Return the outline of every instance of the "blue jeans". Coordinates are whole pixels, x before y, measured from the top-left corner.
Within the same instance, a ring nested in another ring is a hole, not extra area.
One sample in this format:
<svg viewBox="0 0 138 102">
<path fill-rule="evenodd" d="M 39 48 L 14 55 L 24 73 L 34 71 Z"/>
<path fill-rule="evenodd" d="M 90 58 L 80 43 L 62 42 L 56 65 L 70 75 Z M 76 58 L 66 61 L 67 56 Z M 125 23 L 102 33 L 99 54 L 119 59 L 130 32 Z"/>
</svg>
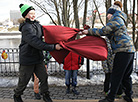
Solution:
<svg viewBox="0 0 138 102">
<path fill-rule="evenodd" d="M 70 86 L 71 83 L 72 85 L 72 86 L 76 87 L 77 83 L 77 78 L 78 70 L 65 70 L 65 82 L 66 86 Z M 70 80 L 70 79 L 72 78 L 72 84 Z"/>
</svg>

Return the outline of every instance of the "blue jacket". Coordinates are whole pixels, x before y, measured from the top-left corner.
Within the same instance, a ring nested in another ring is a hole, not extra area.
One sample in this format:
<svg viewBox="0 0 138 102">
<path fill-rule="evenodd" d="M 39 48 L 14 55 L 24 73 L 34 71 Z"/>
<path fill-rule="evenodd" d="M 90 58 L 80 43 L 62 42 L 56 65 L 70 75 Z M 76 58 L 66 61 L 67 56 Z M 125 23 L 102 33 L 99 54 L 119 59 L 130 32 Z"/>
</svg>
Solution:
<svg viewBox="0 0 138 102">
<path fill-rule="evenodd" d="M 114 53 L 119 52 L 135 52 L 135 50 L 133 42 L 131 38 L 127 33 L 126 22 L 127 18 L 126 14 L 121 11 L 116 10 L 116 11 L 111 18 L 108 23 L 104 27 L 100 29 L 96 28 L 89 29 L 88 32 L 90 35 L 101 36 L 107 36 L 109 39 L 111 43 L 111 47 L 112 47 Z"/>
</svg>

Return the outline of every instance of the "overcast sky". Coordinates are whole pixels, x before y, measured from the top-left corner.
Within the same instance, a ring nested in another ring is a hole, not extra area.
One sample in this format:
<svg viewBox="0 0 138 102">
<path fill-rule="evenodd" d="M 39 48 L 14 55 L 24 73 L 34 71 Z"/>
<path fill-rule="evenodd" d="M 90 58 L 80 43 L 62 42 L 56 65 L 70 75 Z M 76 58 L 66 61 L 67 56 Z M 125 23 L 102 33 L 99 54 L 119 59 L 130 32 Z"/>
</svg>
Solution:
<svg viewBox="0 0 138 102">
<path fill-rule="evenodd" d="M 32 2 L 31 5 L 29 2 L 25 2 L 28 0 L 0 0 L 0 21 L 3 21 L 9 18 L 10 16 L 10 10 L 19 10 L 19 6 L 21 3 L 25 4 L 25 3 L 30 5 L 33 6 Z M 44 16 L 39 19 L 37 20 L 39 20 L 41 24 L 45 24 L 49 23 L 50 19 L 46 14 L 45 16 Z"/>
<path fill-rule="evenodd" d="M 0 21 L 4 20 L 8 18 L 9 18 L 10 9 L 11 10 L 19 10 L 19 4 L 22 3 L 23 0 L 0 0 Z"/>
<path fill-rule="evenodd" d="M 10 16 L 10 10 L 20 10 L 19 7 L 19 6 L 21 3 L 26 4 L 30 4 L 28 5 L 33 6 L 32 2 L 31 4 L 27 2 L 25 1 L 27 0 L 0 0 L 0 21 L 3 21 L 9 18 Z M 50 20 L 48 16 L 46 15 L 40 18 L 42 19 L 39 19 L 40 23 L 43 24 L 48 24 L 48 23 Z"/>
</svg>

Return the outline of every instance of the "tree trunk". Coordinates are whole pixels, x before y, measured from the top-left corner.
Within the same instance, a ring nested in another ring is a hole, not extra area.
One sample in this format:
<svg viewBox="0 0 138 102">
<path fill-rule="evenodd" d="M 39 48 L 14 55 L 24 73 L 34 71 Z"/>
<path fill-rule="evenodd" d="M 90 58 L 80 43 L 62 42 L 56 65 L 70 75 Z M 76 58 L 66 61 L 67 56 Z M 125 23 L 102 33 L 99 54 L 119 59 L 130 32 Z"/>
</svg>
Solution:
<svg viewBox="0 0 138 102">
<path fill-rule="evenodd" d="M 134 42 L 136 43 L 133 44 L 135 44 L 135 48 L 138 49 L 138 46 L 136 46 L 138 44 L 136 44 L 138 41 L 137 42 L 138 38 L 138 36 L 136 42 L 135 42 L 135 29 L 136 29 L 135 25 L 136 27 L 135 18 L 135 0 L 133 0 L 133 6 L 132 19 L 133 29 L 132 34 L 133 38 L 133 42 Z"/>
<path fill-rule="evenodd" d="M 137 22 L 137 24 L 138 24 L 138 0 L 137 0 L 137 21 L 136 22 Z M 138 26 L 138 25 L 137 26 Z"/>
<path fill-rule="evenodd" d="M 123 7 L 124 5 L 124 11 L 127 15 L 128 14 L 127 11 L 127 0 L 124 0 Z"/>
<path fill-rule="evenodd" d="M 105 6 L 106 4 L 106 13 L 111 6 L 111 0 L 106 0 L 105 4 L 106 2 Z M 108 21 L 107 16 L 106 18 L 106 24 Z"/>
<path fill-rule="evenodd" d="M 103 26 L 104 26 L 104 24 L 102 20 L 97 6 L 95 2 L 95 0 L 93 1 L 95 6 L 98 13 L 99 18 Z M 95 16 L 96 18 L 96 13 Z"/>
<path fill-rule="evenodd" d="M 74 15 L 75 24 L 76 28 L 80 28 L 79 23 L 78 8 L 77 6 L 78 0 L 73 0 L 73 3 Z"/>
<path fill-rule="evenodd" d="M 124 6 L 123 4 L 124 8 L 124 11 L 128 18 L 128 12 L 127 7 L 127 0 L 124 0 L 124 4 L 123 2 Z M 127 18 L 127 22 L 128 22 L 128 20 Z M 127 26 L 129 24 L 125 25 Z"/>
<path fill-rule="evenodd" d="M 67 6 L 66 2 L 67 4 L 66 0 L 62 0 L 63 6 L 63 12 L 62 10 L 63 16 L 62 14 L 63 18 L 63 22 L 64 26 L 68 27 L 69 26 L 67 20 Z"/>
<path fill-rule="evenodd" d="M 54 0 L 55 8 L 57 13 L 58 25 L 61 25 L 61 22 L 59 13 L 58 6 L 56 0 Z"/>
<path fill-rule="evenodd" d="M 92 28 L 94 28 L 95 20 L 96 16 L 96 12 L 92 12 L 93 19 L 92 22 Z"/>
<path fill-rule="evenodd" d="M 133 23 L 132 21 L 133 27 L 133 33 L 132 31 L 133 37 L 133 42 L 135 39 L 135 0 L 133 0 L 133 11 L 132 15 L 133 13 L 132 19 Z"/>
<path fill-rule="evenodd" d="M 85 0 L 85 5 L 84 10 L 83 23 L 83 27 L 86 23 L 86 19 L 87 13 L 87 6 L 88 0 Z"/>
</svg>

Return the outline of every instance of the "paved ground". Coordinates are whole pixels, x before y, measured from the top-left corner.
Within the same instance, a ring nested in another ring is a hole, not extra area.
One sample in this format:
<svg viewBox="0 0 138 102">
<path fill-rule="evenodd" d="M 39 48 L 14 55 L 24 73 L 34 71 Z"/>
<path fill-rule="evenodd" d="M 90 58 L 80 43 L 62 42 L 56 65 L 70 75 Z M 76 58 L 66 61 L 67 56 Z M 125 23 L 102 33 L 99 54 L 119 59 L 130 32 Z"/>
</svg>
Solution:
<svg viewBox="0 0 138 102">
<path fill-rule="evenodd" d="M 98 100 L 92 100 L 94 99 L 88 100 L 55 100 L 54 98 L 53 102 L 98 102 Z M 42 100 L 35 100 L 31 99 L 22 100 L 25 102 L 45 102 Z M 0 102 L 14 102 L 13 99 L 0 99 Z M 115 102 L 126 102 L 122 99 L 118 99 L 120 100 L 116 99 Z M 134 102 L 138 102 L 138 99 L 134 99 Z"/>
<path fill-rule="evenodd" d="M 74 95 L 71 93 L 66 95 L 66 88 L 62 86 L 63 87 L 59 86 L 50 86 L 49 90 L 50 92 L 51 98 L 52 98 L 54 102 L 98 102 L 98 100 L 104 98 L 104 95 L 102 91 L 103 87 L 102 85 L 92 85 L 90 86 L 80 86 L 77 88 L 80 93 L 80 95 Z M 15 88 L 0 88 L 0 102 L 13 102 L 13 89 Z M 25 91 L 23 96 L 22 97 L 24 101 L 25 102 L 44 102 L 41 100 L 35 100 L 34 95 L 33 89 L 31 88 L 27 88 Z M 138 85 L 136 84 L 133 85 L 133 89 L 134 93 L 133 94 L 134 102 L 138 102 Z M 116 102 L 126 102 L 122 99 L 116 99 Z"/>
</svg>

